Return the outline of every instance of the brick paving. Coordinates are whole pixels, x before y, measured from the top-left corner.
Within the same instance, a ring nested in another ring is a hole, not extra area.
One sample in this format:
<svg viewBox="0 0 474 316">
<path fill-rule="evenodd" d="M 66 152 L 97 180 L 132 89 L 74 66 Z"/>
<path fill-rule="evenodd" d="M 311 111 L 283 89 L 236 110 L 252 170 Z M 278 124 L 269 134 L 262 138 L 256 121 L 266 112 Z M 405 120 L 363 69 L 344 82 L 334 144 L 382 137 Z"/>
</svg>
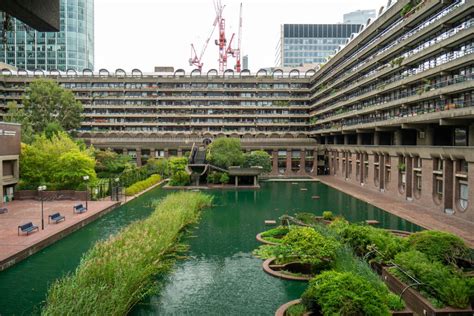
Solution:
<svg viewBox="0 0 474 316">
<path fill-rule="evenodd" d="M 319 176 L 318 179 L 323 183 L 375 206 L 427 229 L 444 231 L 453 233 L 464 239 L 471 248 L 474 248 L 474 223 L 468 221 L 454 216 L 432 210 L 386 194 L 374 192 L 336 178 L 331 176 Z"/>
<path fill-rule="evenodd" d="M 81 214 L 73 214 L 73 206 L 82 203 L 85 207 L 85 203 L 81 201 L 44 201 L 44 230 L 41 229 L 41 202 L 36 200 L 19 200 L 13 201 L 4 206 L 8 207 L 8 212 L 0 215 L 0 263 L 4 263 L 13 259 L 15 255 L 25 250 L 38 245 L 42 243 L 47 245 L 64 236 L 61 236 L 49 242 L 53 236 L 81 222 L 86 221 L 92 217 L 118 204 L 118 202 L 112 201 L 88 201 L 88 211 Z M 18 226 L 26 223 L 31 222 L 39 227 L 39 231 L 36 231 L 28 235 L 20 233 L 18 237 Z M 58 212 L 65 216 L 65 220 L 56 224 L 52 223 L 48 224 L 48 215 L 52 214 Z M 39 250 L 35 248 L 32 252 Z"/>
</svg>

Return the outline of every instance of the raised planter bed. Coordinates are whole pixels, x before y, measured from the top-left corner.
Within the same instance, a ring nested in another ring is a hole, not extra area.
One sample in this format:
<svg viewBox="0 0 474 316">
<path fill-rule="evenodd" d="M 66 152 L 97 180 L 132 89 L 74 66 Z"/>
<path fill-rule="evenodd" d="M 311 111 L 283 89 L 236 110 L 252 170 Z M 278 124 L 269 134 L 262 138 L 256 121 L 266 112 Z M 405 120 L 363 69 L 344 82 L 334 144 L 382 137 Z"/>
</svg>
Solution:
<svg viewBox="0 0 474 316">
<path fill-rule="evenodd" d="M 260 233 L 256 235 L 256 237 L 257 241 L 258 241 L 265 244 L 272 245 L 278 245 L 278 243 L 273 242 L 265 240 L 261 235 L 263 233 Z"/>
<path fill-rule="evenodd" d="M 301 299 L 297 299 L 288 302 L 280 306 L 275 313 L 275 316 L 285 316 L 288 309 L 293 306 L 301 303 Z M 393 311 L 392 310 L 391 315 L 396 316 L 413 316 L 413 312 L 408 309 L 406 309 L 402 311 Z M 315 316 L 316 315 L 320 315 L 319 313 L 315 314 L 311 312 L 307 312 L 302 315 L 311 315 Z"/>
<path fill-rule="evenodd" d="M 401 281 L 389 272 L 387 267 L 382 267 L 382 278 L 392 292 L 398 295 L 402 295 L 403 300 L 406 302 L 407 306 L 413 310 L 416 313 L 420 315 L 433 316 L 446 316 L 450 315 L 463 316 L 470 316 L 474 315 L 474 310 L 472 307 L 463 309 L 449 307 L 441 308 L 437 308 L 432 305 L 429 300 L 422 296 L 417 290 Z"/>
<path fill-rule="evenodd" d="M 271 275 L 282 279 L 298 281 L 310 281 L 314 275 L 310 274 L 311 268 L 311 264 L 305 264 L 297 262 L 294 262 L 281 265 L 274 264 L 275 258 L 271 258 L 264 261 L 262 265 L 263 270 L 267 273 Z M 303 275 L 293 275 L 289 273 L 285 273 L 284 271 L 289 271 L 297 273 L 301 273 Z"/>
</svg>

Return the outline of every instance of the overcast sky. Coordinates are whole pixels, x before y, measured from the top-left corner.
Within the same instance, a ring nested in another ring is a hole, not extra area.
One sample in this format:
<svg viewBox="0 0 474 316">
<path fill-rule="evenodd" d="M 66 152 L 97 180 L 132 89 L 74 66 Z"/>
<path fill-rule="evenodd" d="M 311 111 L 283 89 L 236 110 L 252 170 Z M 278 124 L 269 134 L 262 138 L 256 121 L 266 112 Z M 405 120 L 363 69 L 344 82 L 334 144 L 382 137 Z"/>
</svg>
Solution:
<svg viewBox="0 0 474 316">
<path fill-rule="evenodd" d="M 138 68 L 145 72 L 152 72 L 155 66 L 172 66 L 176 69 L 183 68 L 187 71 L 193 69 L 188 63 L 191 54 L 190 44 L 194 43 L 199 54 L 206 39 L 212 29 L 215 13 L 212 0 L 95 0 L 95 71 L 105 68 L 111 71 L 120 68 L 130 71 L 134 68 Z M 343 14 L 360 9 L 378 9 L 386 4 L 387 0 L 222 0 L 227 28 L 226 33 L 228 41 L 233 32 L 238 33 L 239 5 L 243 2 L 242 55 L 249 55 L 249 67 L 252 72 L 261 68 L 274 66 L 275 53 L 280 31 L 280 25 L 286 23 L 316 24 L 321 23 L 342 23 Z M 205 70 L 218 67 L 218 50 L 214 42 L 219 32 L 215 31 L 203 58 Z M 227 68 L 233 68 L 235 61 L 230 59 Z"/>
</svg>

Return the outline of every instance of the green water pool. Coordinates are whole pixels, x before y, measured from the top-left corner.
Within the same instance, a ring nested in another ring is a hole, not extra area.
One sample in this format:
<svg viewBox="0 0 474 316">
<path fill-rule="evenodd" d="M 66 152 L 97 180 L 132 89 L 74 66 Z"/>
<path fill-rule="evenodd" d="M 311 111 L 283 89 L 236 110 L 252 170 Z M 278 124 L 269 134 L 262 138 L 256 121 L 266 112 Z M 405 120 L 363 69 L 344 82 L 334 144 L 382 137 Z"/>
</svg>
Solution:
<svg viewBox="0 0 474 316">
<path fill-rule="evenodd" d="M 320 214 L 327 209 L 352 221 L 361 221 L 374 218 L 380 222 L 380 227 L 411 231 L 419 231 L 420 227 L 320 183 L 312 182 L 302 182 L 295 184 L 288 182 L 264 182 L 260 190 L 212 190 L 206 191 L 214 196 L 215 206 L 203 212 L 202 219 L 187 241 L 190 245 L 190 250 L 187 258 L 178 262 L 174 270 L 163 280 L 160 295 L 150 297 L 139 304 L 132 310 L 131 315 L 272 315 L 278 306 L 285 302 L 299 297 L 306 287 L 305 283 L 277 279 L 264 273 L 261 267 L 261 260 L 252 257 L 251 253 L 259 244 L 255 239 L 255 234 L 269 228 L 264 225 L 266 219 L 275 219 L 284 214 L 302 211 Z M 0 315 L 18 315 L 38 313 L 44 300 L 48 285 L 57 278 L 76 269 L 82 255 L 98 240 L 105 238 L 132 221 L 143 218 L 152 212 L 152 202 L 170 192 L 157 188 L 126 204 L 85 227 L 12 267 L 0 273 Z M 312 195 L 319 195 L 321 199 L 313 200 Z"/>
</svg>

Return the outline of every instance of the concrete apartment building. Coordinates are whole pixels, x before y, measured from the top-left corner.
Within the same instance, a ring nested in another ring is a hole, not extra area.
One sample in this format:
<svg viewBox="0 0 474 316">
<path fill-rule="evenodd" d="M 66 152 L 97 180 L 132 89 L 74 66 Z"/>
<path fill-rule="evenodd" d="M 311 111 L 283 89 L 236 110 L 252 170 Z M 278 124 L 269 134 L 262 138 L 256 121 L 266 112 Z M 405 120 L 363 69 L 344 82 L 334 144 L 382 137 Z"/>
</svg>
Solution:
<svg viewBox="0 0 474 316">
<path fill-rule="evenodd" d="M 9 201 L 12 199 L 14 192 L 14 186 L 19 182 L 19 157 L 21 148 L 20 145 L 21 133 L 19 124 L 0 122 L 0 205 L 4 202 Z"/>
<path fill-rule="evenodd" d="M 388 194 L 418 205 L 429 206 L 435 212 L 444 212 L 474 222 L 474 71 L 474 2 L 465 0 L 447 1 L 426 0 L 404 16 L 400 13 L 408 1 L 400 0 L 389 7 L 381 16 L 366 27 L 318 71 L 300 72 L 296 70 L 286 73 L 281 70 L 234 73 L 231 69 L 220 75 L 215 69 L 203 74 L 196 70 L 187 75 L 180 69 L 169 75 L 155 73 L 147 74 L 136 69 L 129 74 L 120 69 L 111 73 L 106 70 L 60 73 L 56 71 L 34 72 L 3 70 L 0 79 L 0 109 L 6 112 L 6 103 L 11 100 L 19 101 L 26 85 L 37 77 L 52 77 L 65 87 L 72 90 L 84 105 L 85 111 L 79 137 L 99 148 L 109 148 L 134 157 L 139 165 L 149 157 L 163 157 L 186 154 L 194 143 L 200 143 L 206 138 L 239 137 L 245 150 L 264 149 L 273 156 L 273 175 L 292 176 L 314 175 L 318 172 L 329 171 L 330 175 L 354 184 L 376 194 Z"/>
</svg>

